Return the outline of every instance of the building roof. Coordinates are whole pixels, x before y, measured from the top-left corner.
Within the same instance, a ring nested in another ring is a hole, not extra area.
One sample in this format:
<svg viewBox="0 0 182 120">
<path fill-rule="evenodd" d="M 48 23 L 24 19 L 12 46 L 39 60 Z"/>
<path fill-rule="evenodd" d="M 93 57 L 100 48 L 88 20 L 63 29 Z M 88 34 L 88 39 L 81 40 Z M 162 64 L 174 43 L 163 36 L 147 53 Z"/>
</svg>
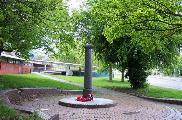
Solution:
<svg viewBox="0 0 182 120">
<path fill-rule="evenodd" d="M 25 61 L 25 59 L 18 57 L 13 53 L 2 52 L 1 55 L 1 57 L 9 58 L 12 59 Z"/>
</svg>

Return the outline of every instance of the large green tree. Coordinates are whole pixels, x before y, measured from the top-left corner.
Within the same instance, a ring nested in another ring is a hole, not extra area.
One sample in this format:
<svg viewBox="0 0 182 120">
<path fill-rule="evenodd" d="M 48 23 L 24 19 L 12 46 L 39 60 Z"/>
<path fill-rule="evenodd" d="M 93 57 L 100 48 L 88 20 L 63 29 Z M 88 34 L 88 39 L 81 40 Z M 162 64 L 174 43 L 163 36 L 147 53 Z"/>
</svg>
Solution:
<svg viewBox="0 0 182 120">
<path fill-rule="evenodd" d="M 48 49 L 51 49 L 50 44 L 51 44 L 56 41 L 54 40 L 59 36 L 63 33 L 65 33 L 61 31 L 64 31 L 63 26 L 66 25 L 68 15 L 65 7 L 64 6 L 63 2 L 59 0 L 54 1 L 52 0 L 27 0 L 23 1 L 19 0 L 1 0 L 0 3 L 0 54 L 4 51 L 10 52 L 13 51 L 23 56 L 27 56 L 29 52 L 31 49 L 35 49 L 40 47 Z M 58 31 L 59 28 L 59 33 Z"/>
<path fill-rule="evenodd" d="M 95 0 L 91 1 L 92 8 L 91 6 L 91 13 L 98 22 L 104 23 L 103 34 L 111 44 L 117 39 L 122 37 L 127 36 L 131 38 L 129 43 L 130 46 L 128 50 L 130 52 L 126 52 L 128 70 L 130 82 L 133 88 L 138 88 L 143 87 L 147 75 L 146 71 L 151 68 L 157 66 L 162 67 L 167 66 L 174 62 L 178 53 L 178 47 L 181 42 L 181 38 L 180 38 L 182 27 L 182 17 L 181 13 L 182 7 L 178 1 L 174 0 L 168 1 L 170 0 L 134 0 L 136 1 L 128 0 L 114 0 L 116 1 L 108 0 Z M 127 43 L 122 45 L 126 48 Z M 124 40 L 120 38 L 121 42 Z"/>
</svg>

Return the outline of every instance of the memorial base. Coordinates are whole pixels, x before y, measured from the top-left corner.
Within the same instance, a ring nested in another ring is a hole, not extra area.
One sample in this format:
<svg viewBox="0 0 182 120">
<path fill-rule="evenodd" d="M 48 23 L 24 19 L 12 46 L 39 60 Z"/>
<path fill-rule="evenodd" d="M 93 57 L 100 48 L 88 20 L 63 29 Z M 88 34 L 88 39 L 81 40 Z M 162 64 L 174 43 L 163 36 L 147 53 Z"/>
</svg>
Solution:
<svg viewBox="0 0 182 120">
<path fill-rule="evenodd" d="M 59 105 L 70 107 L 77 108 L 104 108 L 111 107 L 116 105 L 116 103 L 115 103 L 111 100 L 110 99 L 98 98 L 93 98 L 93 100 L 91 101 L 81 102 L 83 101 L 79 101 L 75 100 L 78 98 L 74 97 L 70 97 L 72 98 L 64 98 L 59 101 Z"/>
</svg>

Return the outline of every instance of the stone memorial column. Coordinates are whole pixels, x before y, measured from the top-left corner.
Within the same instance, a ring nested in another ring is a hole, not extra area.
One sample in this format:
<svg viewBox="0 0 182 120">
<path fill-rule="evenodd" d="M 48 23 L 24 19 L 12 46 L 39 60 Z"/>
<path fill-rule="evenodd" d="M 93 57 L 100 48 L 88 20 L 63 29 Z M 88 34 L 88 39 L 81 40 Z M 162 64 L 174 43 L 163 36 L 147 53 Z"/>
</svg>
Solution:
<svg viewBox="0 0 182 120">
<path fill-rule="evenodd" d="M 85 47 L 85 68 L 84 79 L 84 83 L 83 96 L 86 97 L 90 94 L 92 94 L 92 45 L 89 43 L 87 43 Z"/>
</svg>

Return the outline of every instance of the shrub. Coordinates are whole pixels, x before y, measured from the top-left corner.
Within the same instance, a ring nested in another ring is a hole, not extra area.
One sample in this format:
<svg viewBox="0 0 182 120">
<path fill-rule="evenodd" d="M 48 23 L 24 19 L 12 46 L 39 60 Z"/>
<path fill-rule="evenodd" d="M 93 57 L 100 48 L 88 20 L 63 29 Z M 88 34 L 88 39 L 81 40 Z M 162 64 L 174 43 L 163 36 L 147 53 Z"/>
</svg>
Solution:
<svg viewBox="0 0 182 120">
<path fill-rule="evenodd" d="M 141 52 L 143 51 L 138 50 L 134 50 L 134 52 L 130 53 L 130 56 L 128 58 L 128 71 L 129 81 L 131 85 L 131 87 L 135 89 L 143 88 L 147 85 L 145 85 L 147 76 L 148 76 L 147 69 L 148 60 L 146 59 L 147 57 L 146 55 Z"/>
</svg>

